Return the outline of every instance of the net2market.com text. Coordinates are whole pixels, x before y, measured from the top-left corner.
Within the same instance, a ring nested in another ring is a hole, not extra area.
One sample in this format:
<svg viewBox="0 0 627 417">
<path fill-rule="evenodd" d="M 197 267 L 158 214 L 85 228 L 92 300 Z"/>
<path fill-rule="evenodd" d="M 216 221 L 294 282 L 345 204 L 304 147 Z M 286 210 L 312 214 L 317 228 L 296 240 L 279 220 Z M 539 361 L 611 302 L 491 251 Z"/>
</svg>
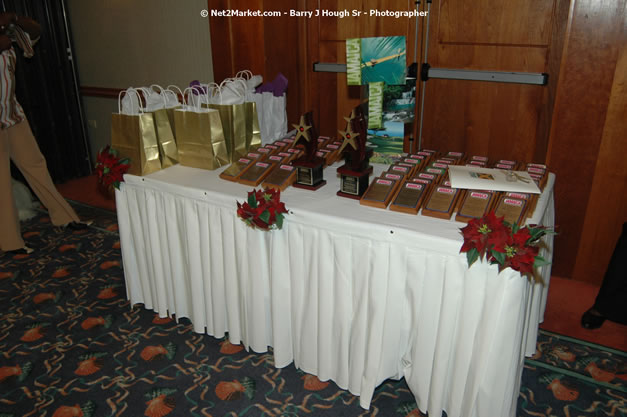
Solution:
<svg viewBox="0 0 627 417">
<path fill-rule="evenodd" d="M 356 17 L 385 17 L 404 18 L 423 17 L 427 15 L 428 11 L 422 11 L 412 10 L 406 11 L 400 10 L 381 10 L 377 9 L 361 10 L 354 9 L 350 10 L 346 9 L 342 10 L 315 9 L 313 10 L 300 10 L 290 9 L 289 11 L 251 10 L 241 10 L 237 9 L 219 10 L 213 9 L 209 11 L 205 10 L 201 11 L 201 16 L 205 17 L 209 15 L 213 17 L 281 17 L 281 16 L 310 18 L 315 17 L 333 17 L 337 18 Z"/>
</svg>

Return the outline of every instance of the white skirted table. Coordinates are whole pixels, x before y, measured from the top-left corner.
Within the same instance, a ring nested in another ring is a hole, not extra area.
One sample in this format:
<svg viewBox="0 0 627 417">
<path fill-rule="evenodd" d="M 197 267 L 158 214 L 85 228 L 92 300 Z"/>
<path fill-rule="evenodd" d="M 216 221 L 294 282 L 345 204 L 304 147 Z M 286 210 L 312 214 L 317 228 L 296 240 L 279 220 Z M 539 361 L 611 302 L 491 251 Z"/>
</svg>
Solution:
<svg viewBox="0 0 627 417">
<path fill-rule="evenodd" d="M 497 267 L 479 263 L 468 269 L 465 254 L 458 254 L 463 240 L 459 230 L 465 224 L 362 206 L 354 200 L 338 197 L 339 183 L 334 167 L 325 168 L 326 185 L 315 192 L 289 187 L 281 196 L 290 212 L 281 230 L 266 232 L 250 229 L 236 215 L 236 201 L 244 202 L 251 187 L 218 179 L 218 171 L 208 171 L 177 165 L 143 177 L 127 175 L 116 198 L 127 295 L 132 305 L 140 303 L 164 316 L 189 317 L 196 332 L 223 337 L 227 331 L 230 341 L 261 353 L 272 347 L 277 368 L 291 364 L 360 396 L 361 407 L 369 408 L 375 387 L 388 378 L 405 378 L 421 410 L 437 417 L 444 409 L 449 417 L 515 416 L 524 357 L 534 353 L 538 324 L 543 318 L 551 266 L 541 268 L 545 284 L 533 283 L 508 268 L 499 274 Z M 554 226 L 553 184 L 555 178 L 551 174 L 530 223 Z M 552 237 L 547 236 L 544 258 L 552 259 Z M 375 175 L 385 167 L 375 166 Z"/>
</svg>

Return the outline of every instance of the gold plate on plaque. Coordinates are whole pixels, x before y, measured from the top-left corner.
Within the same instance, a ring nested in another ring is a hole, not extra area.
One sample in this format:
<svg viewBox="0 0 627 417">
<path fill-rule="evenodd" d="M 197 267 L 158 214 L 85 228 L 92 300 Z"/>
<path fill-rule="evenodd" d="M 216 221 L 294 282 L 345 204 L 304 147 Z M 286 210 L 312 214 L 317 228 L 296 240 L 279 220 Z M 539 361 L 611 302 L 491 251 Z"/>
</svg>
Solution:
<svg viewBox="0 0 627 417">
<path fill-rule="evenodd" d="M 405 182 L 401 187 L 390 206 L 390 210 L 413 214 L 417 214 L 420 209 L 427 186 L 425 184 L 410 182 Z"/>
<path fill-rule="evenodd" d="M 382 208 L 386 208 L 393 196 L 393 192 L 398 181 L 394 180 L 381 178 L 375 178 L 366 191 L 360 200 L 360 204 Z"/>
<path fill-rule="evenodd" d="M 525 200 L 521 199 L 504 196 L 502 196 L 496 204 L 495 215 L 498 217 L 504 217 L 504 221 L 505 221 L 511 224 L 516 223 L 522 226 L 526 219 L 526 213 L 527 203 Z"/>
<path fill-rule="evenodd" d="M 450 187 L 442 186 L 435 186 L 430 195 L 422 210 L 422 214 L 428 216 L 446 219 L 450 219 L 455 208 L 459 194 L 459 190 Z"/>
<path fill-rule="evenodd" d="M 252 165 L 253 160 L 245 158 L 240 158 L 234 162 L 222 172 L 219 175 L 220 178 L 230 181 L 237 181 L 240 175 Z"/>
<path fill-rule="evenodd" d="M 295 181 L 297 172 L 296 168 L 290 165 L 285 164 L 281 164 L 274 169 L 266 178 L 262 183 L 264 187 L 274 188 L 283 191 Z"/>
<path fill-rule="evenodd" d="M 473 219 L 482 217 L 485 214 L 491 210 L 493 204 L 495 193 L 490 191 L 485 191 L 467 190 L 460 204 L 460 207 L 455 218 L 456 221 L 467 222 Z"/>
<path fill-rule="evenodd" d="M 248 185 L 255 186 L 259 185 L 270 173 L 276 164 L 269 162 L 256 162 L 248 168 L 239 178 L 238 181 L 239 183 Z"/>
</svg>

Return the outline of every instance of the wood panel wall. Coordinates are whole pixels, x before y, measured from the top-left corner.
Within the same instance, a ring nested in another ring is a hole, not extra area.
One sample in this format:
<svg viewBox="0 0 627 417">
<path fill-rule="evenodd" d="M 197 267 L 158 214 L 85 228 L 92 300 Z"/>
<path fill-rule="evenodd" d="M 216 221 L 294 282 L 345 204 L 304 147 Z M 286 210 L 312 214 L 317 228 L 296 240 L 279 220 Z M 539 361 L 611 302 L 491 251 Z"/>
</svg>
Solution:
<svg viewBox="0 0 627 417">
<path fill-rule="evenodd" d="M 548 164 L 556 174 L 555 196 L 556 200 L 556 221 L 560 228 L 555 240 L 554 274 L 594 283 L 600 283 L 622 226 L 627 219 L 626 177 L 624 160 L 627 150 L 627 119 L 624 84 L 627 67 L 625 63 L 626 33 L 626 0 L 572 0 L 568 28 L 550 135 Z"/>
</svg>

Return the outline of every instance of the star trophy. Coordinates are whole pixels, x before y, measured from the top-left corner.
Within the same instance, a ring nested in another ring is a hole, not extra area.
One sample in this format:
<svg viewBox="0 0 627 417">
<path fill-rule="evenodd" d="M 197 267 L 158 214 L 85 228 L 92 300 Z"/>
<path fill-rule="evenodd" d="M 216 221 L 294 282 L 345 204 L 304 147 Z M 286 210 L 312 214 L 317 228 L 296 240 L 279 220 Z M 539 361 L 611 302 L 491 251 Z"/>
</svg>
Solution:
<svg viewBox="0 0 627 417">
<path fill-rule="evenodd" d="M 323 179 L 323 170 L 324 158 L 317 156 L 318 135 L 314 125 L 311 111 L 301 115 L 299 125 L 293 125 L 298 130 L 294 142 L 294 147 L 300 143 L 304 144 L 304 155 L 292 161 L 292 165 L 297 169 L 297 176 L 293 187 L 312 190 L 316 190 L 326 184 L 326 180 Z"/>
<path fill-rule="evenodd" d="M 339 131 L 343 138 L 343 142 L 340 148 L 340 153 L 344 153 L 345 164 L 336 170 L 341 176 L 340 190 L 336 195 L 354 199 L 360 199 L 368 187 L 369 182 L 368 177 L 373 172 L 373 168 L 369 164 L 369 160 L 373 153 L 372 149 L 366 147 L 367 133 L 366 122 L 360 107 L 358 106 L 353 109 L 350 117 L 345 119 L 347 123 L 346 131 Z"/>
</svg>

